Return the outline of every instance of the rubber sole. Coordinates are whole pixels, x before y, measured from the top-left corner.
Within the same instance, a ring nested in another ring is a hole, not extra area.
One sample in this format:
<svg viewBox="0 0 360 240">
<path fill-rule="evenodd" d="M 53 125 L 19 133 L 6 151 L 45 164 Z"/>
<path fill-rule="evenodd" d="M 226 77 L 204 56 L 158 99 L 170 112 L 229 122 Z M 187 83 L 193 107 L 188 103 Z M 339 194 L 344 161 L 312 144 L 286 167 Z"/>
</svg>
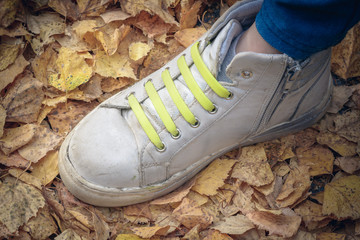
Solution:
<svg viewBox="0 0 360 240">
<path fill-rule="evenodd" d="M 328 93 L 329 97 L 320 104 L 316 108 L 309 112 L 299 119 L 293 121 L 280 124 L 264 132 L 259 135 L 248 138 L 244 141 L 220 150 L 216 153 L 210 156 L 206 156 L 183 171 L 178 173 L 161 183 L 144 187 L 130 188 L 111 188 L 97 185 L 90 182 L 80 176 L 74 168 L 68 156 L 67 152 L 72 133 L 66 138 L 60 149 L 59 158 L 59 172 L 64 183 L 70 191 L 78 198 L 83 201 L 97 206 L 116 207 L 124 206 L 143 202 L 157 198 L 166 194 L 174 190 L 182 185 L 194 176 L 205 167 L 213 160 L 227 152 L 239 146 L 244 146 L 273 139 L 299 131 L 317 122 L 325 113 L 331 99 L 331 86 Z"/>
</svg>

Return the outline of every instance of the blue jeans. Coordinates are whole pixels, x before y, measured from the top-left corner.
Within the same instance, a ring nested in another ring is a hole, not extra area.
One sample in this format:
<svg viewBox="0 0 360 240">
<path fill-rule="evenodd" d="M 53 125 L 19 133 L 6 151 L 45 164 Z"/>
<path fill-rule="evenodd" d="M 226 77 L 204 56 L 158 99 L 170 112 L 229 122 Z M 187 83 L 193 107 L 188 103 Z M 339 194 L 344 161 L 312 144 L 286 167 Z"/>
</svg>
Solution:
<svg viewBox="0 0 360 240">
<path fill-rule="evenodd" d="M 340 42 L 345 36 L 348 30 L 360 20 L 360 0 L 264 0 L 262 7 L 256 18 L 256 26 L 261 36 L 271 45 L 278 50 L 287 54 L 295 59 L 304 59 L 316 52 L 323 50 Z"/>
</svg>

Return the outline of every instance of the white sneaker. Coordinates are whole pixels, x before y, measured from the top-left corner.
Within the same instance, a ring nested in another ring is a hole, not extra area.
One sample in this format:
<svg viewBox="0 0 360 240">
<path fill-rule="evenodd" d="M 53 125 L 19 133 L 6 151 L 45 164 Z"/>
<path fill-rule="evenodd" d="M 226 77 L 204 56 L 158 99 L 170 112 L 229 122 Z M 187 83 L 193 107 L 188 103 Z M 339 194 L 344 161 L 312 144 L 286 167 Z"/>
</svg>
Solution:
<svg viewBox="0 0 360 240">
<path fill-rule="evenodd" d="M 224 14 L 204 37 L 162 68 L 139 82 L 102 103 L 81 121 L 68 136 L 61 147 L 59 165 L 61 177 L 67 187 L 76 197 L 90 204 L 102 206 L 122 206 L 146 201 L 168 193 L 186 182 L 215 158 L 236 147 L 268 140 L 300 130 L 313 124 L 322 116 L 330 100 L 332 85 L 330 73 L 330 50 L 320 52 L 303 61 L 296 61 L 284 54 L 261 54 L 250 52 L 241 52 L 232 57 L 234 53 L 234 43 L 241 32 L 252 24 L 261 5 L 261 1 L 238 2 Z"/>
</svg>

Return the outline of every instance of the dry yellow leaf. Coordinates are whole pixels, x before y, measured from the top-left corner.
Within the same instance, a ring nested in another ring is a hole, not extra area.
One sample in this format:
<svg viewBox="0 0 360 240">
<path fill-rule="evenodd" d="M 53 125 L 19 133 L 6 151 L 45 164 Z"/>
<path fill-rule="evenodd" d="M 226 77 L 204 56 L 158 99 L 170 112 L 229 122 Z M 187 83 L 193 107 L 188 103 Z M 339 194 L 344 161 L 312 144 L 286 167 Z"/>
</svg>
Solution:
<svg viewBox="0 0 360 240">
<path fill-rule="evenodd" d="M 42 126 L 39 126 L 32 141 L 18 150 L 19 154 L 26 159 L 32 162 L 32 163 L 36 163 L 37 162 L 42 158 L 50 151 L 54 149 L 59 144 L 62 139 L 63 138 L 56 134 L 54 132 L 47 128 Z"/>
<path fill-rule="evenodd" d="M 235 166 L 232 173 L 232 177 L 248 183 L 249 185 L 256 186 L 261 186 L 270 184 L 274 180 L 274 176 L 266 157 L 265 151 L 262 146 L 250 146 L 242 148 L 242 153 L 238 160 L 239 161 Z"/>
<path fill-rule="evenodd" d="M 31 172 L 31 175 L 41 180 L 42 185 L 46 186 L 48 184 L 53 181 L 53 179 L 57 176 L 59 172 L 58 167 L 58 151 L 52 151 L 47 153 L 47 155 L 36 163 L 32 165 L 33 168 Z"/>
<path fill-rule="evenodd" d="M 119 43 L 123 40 L 130 31 L 131 27 L 127 25 L 123 25 L 119 27 L 115 24 L 110 23 L 101 28 L 97 31 L 95 31 L 95 37 L 101 44 L 104 50 L 107 54 L 108 55 L 112 55 L 117 51 Z"/>
<path fill-rule="evenodd" d="M 60 96 L 53 98 L 47 98 L 42 101 L 42 104 L 48 106 L 52 107 L 56 107 L 58 103 L 62 103 L 66 102 L 67 98 L 67 97 L 65 94 L 64 96 Z"/>
<path fill-rule="evenodd" d="M 269 231 L 269 234 L 275 234 L 279 235 L 283 237 L 292 237 L 298 230 L 300 226 L 301 222 L 301 217 L 297 215 L 288 216 L 286 215 L 277 215 L 269 212 L 257 211 L 249 213 L 245 215 L 256 225 L 261 229 Z"/>
<path fill-rule="evenodd" d="M 178 189 L 160 198 L 154 200 L 150 202 L 150 204 L 157 205 L 161 205 L 178 202 L 182 201 L 183 198 L 188 194 L 190 190 L 193 186 L 195 182 L 194 180 L 191 180 Z"/>
<path fill-rule="evenodd" d="M 317 233 L 316 238 L 316 240 L 345 240 L 346 238 L 346 234 L 330 233 L 326 233 L 322 232 L 324 233 Z"/>
<path fill-rule="evenodd" d="M 360 169 L 360 157 L 338 157 L 340 158 L 336 158 L 334 164 L 338 166 L 344 171 L 350 174 L 352 174 L 356 171 Z"/>
<path fill-rule="evenodd" d="M 45 203 L 45 200 L 40 191 L 30 185 L 26 184 L 21 181 L 17 181 L 14 177 L 6 177 L 0 186 L 0 196 L 2 196 L 0 199 L 0 222 L 4 224 L 9 230 L 12 233 L 18 230 L 19 227 L 25 223 L 32 217 L 36 215 L 38 211 L 38 209 L 44 207 Z"/>
<path fill-rule="evenodd" d="M 31 64 L 35 77 L 39 80 L 46 86 L 47 86 L 48 82 L 48 75 L 54 72 L 55 63 L 57 58 L 57 52 L 54 50 L 52 46 L 48 46 L 45 50 L 41 55 L 37 55 L 32 61 Z"/>
<path fill-rule="evenodd" d="M 123 78 L 123 77 L 115 79 L 116 78 L 108 77 L 108 78 L 104 78 L 101 82 L 101 89 L 106 93 L 110 93 L 116 90 L 122 89 L 129 85 L 134 81 L 128 78 Z"/>
<path fill-rule="evenodd" d="M 294 209 L 295 212 L 301 216 L 304 223 L 308 230 L 312 230 L 326 226 L 331 220 L 331 219 L 326 216 L 325 217 L 322 213 L 322 205 L 317 204 L 309 200 L 307 200 L 301 204 Z"/>
<path fill-rule="evenodd" d="M 190 191 L 187 196 L 187 198 L 191 200 L 192 201 L 193 201 L 198 205 L 196 206 L 200 206 L 203 205 L 209 201 L 209 198 L 206 196 L 200 194 L 194 191 Z"/>
<path fill-rule="evenodd" d="M 19 179 L 25 183 L 30 184 L 39 189 L 40 190 L 42 189 L 42 185 L 40 179 L 37 178 L 33 176 L 25 171 L 21 169 L 15 168 L 9 169 L 9 174 L 18 179 Z"/>
<path fill-rule="evenodd" d="M 39 116 L 38 114 L 37 124 L 40 125 L 50 112 L 51 112 L 54 107 L 44 106 L 43 106 L 40 111 Z"/>
<path fill-rule="evenodd" d="M 324 196 L 324 201 L 322 211 L 323 214 L 328 215 L 333 215 L 339 219 L 348 218 L 355 219 L 360 218 L 360 177 L 355 175 L 350 176 L 342 177 L 325 185 Z"/>
<path fill-rule="evenodd" d="M 356 144 L 345 139 L 333 133 L 329 132 L 323 132 L 318 135 L 316 139 L 319 144 L 326 145 L 341 155 L 345 157 L 350 157 L 355 155 L 356 153 Z"/>
<path fill-rule="evenodd" d="M 141 238 L 134 234 L 121 234 L 117 235 L 117 236 L 115 240 L 144 240 L 144 238 Z"/>
<path fill-rule="evenodd" d="M 49 212 L 49 208 L 45 206 L 45 208 L 40 209 L 36 217 L 32 218 L 25 224 L 24 229 L 26 231 L 35 239 L 46 239 L 51 235 L 57 232 L 58 228 L 52 217 Z"/>
<path fill-rule="evenodd" d="M 317 145 L 309 148 L 305 147 L 300 147 L 296 149 L 296 153 L 299 163 L 300 167 L 301 165 L 308 166 L 309 168 L 309 172 L 310 176 L 315 176 L 325 174 L 332 174 L 333 169 L 334 157 L 334 156 L 330 149 L 327 148 L 322 146 Z"/>
<path fill-rule="evenodd" d="M 21 1 L 17 0 L 4 0 L 0 2 L 0 14 L 1 18 L 0 21 L 0 26 L 7 27 L 11 25 L 14 22 L 16 15 L 18 7 Z"/>
<path fill-rule="evenodd" d="M 105 52 L 101 51 L 97 53 L 96 57 L 95 68 L 95 72 L 102 76 L 107 77 L 111 77 L 115 78 L 120 77 L 126 77 L 134 79 L 137 79 L 135 75 L 132 67 L 127 56 L 116 53 L 110 56 L 106 55 Z"/>
<path fill-rule="evenodd" d="M 295 204 L 304 196 L 306 196 L 307 192 L 311 184 L 309 171 L 307 166 L 300 166 L 297 168 L 292 169 L 284 184 L 281 189 L 280 193 L 276 199 L 277 204 L 281 207 L 293 206 Z"/>
<path fill-rule="evenodd" d="M 0 105 L 0 137 L 2 137 L 4 132 L 4 128 L 6 117 L 6 110 L 2 107 L 4 106 Z"/>
<path fill-rule="evenodd" d="M 201 37 L 206 31 L 207 30 L 203 27 L 200 27 L 196 28 L 187 28 L 179 31 L 175 33 L 174 37 L 182 46 L 187 47 L 188 47 Z"/>
<path fill-rule="evenodd" d="M 81 40 L 87 32 L 93 32 L 101 25 L 95 20 L 80 20 L 82 21 L 77 21 L 72 25 L 72 29 Z"/>
<path fill-rule="evenodd" d="M 7 155 L 8 155 L 26 144 L 34 137 L 37 126 L 34 124 L 27 124 L 22 126 L 15 128 L 4 129 L 4 131 L 3 135 L 0 139 L 0 149 Z"/>
<path fill-rule="evenodd" d="M 225 218 L 225 221 L 223 221 L 217 222 L 214 226 L 210 227 L 219 231 L 222 233 L 240 235 L 246 232 L 251 229 L 255 228 L 255 227 L 251 221 L 244 215 L 238 214 L 239 215 L 232 216 Z"/>
<path fill-rule="evenodd" d="M 195 184 L 191 189 L 201 194 L 209 196 L 216 195 L 218 188 L 224 185 L 224 181 L 228 176 L 229 173 L 236 161 L 237 160 L 225 159 L 216 159 L 204 170 L 198 175 Z"/>
<path fill-rule="evenodd" d="M 167 232 L 170 227 L 171 226 L 160 227 L 162 226 L 154 226 L 150 227 L 135 227 L 130 229 L 137 235 L 143 238 L 150 238 L 156 235 L 163 236 L 164 236 L 168 233 Z"/>
<path fill-rule="evenodd" d="M 87 214 L 83 214 L 80 210 L 82 209 L 68 209 L 67 212 L 68 212 L 77 220 L 85 226 L 90 229 L 93 229 L 92 220 L 91 215 Z"/>
<path fill-rule="evenodd" d="M 234 205 L 244 214 L 246 214 L 255 210 L 256 209 L 255 202 L 253 199 L 254 191 L 254 189 L 250 187 L 247 183 L 241 183 L 235 193 L 233 200 Z"/>
<path fill-rule="evenodd" d="M 141 42 L 134 42 L 136 43 L 132 43 L 129 47 L 129 55 L 130 59 L 135 60 L 133 61 L 138 61 L 138 60 L 143 58 L 148 55 L 149 51 L 151 50 L 151 46 L 149 44 Z"/>
<path fill-rule="evenodd" d="M 202 239 L 205 240 L 231 240 L 234 238 L 232 238 L 226 234 L 223 234 L 216 230 L 209 230 L 205 238 Z"/>
<path fill-rule="evenodd" d="M 109 23 L 113 21 L 119 21 L 124 20 L 132 16 L 124 12 L 120 9 L 113 9 L 115 10 L 106 11 L 106 12 L 101 14 L 100 16 L 103 20 L 105 23 Z"/>
<path fill-rule="evenodd" d="M 74 89 L 84 83 L 88 81 L 92 75 L 92 68 L 86 63 L 85 58 L 91 58 L 90 54 L 85 55 L 81 55 L 74 51 L 68 48 L 62 47 L 59 51 L 58 60 L 57 58 L 56 63 L 59 73 L 49 75 L 49 84 L 54 87 L 62 91 L 69 91 Z"/>
<path fill-rule="evenodd" d="M 197 225 L 194 227 L 183 236 L 183 239 L 190 240 L 200 240 L 199 231 L 199 226 L 201 225 Z"/>
<path fill-rule="evenodd" d="M 274 173 L 278 176 L 283 177 L 290 172 L 290 168 L 288 164 L 289 163 L 283 162 L 278 162 L 272 169 Z"/>
<path fill-rule="evenodd" d="M 61 232 L 61 234 L 56 237 L 55 236 L 55 240 L 82 240 L 82 239 L 73 229 L 69 228 Z"/>
</svg>

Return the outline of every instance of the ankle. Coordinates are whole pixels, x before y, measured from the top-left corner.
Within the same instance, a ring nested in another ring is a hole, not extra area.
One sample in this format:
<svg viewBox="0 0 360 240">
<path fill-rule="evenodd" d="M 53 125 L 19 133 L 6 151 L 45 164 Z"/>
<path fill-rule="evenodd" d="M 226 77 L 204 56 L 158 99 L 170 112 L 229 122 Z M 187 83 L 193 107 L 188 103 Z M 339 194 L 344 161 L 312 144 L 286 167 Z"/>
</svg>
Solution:
<svg viewBox="0 0 360 240">
<path fill-rule="evenodd" d="M 281 52 L 274 48 L 268 43 L 264 40 L 257 30 L 255 23 L 245 32 L 244 32 L 242 36 L 240 37 L 236 47 L 236 53 L 243 52 L 254 52 L 258 53 L 275 54 L 281 54 Z"/>
</svg>

